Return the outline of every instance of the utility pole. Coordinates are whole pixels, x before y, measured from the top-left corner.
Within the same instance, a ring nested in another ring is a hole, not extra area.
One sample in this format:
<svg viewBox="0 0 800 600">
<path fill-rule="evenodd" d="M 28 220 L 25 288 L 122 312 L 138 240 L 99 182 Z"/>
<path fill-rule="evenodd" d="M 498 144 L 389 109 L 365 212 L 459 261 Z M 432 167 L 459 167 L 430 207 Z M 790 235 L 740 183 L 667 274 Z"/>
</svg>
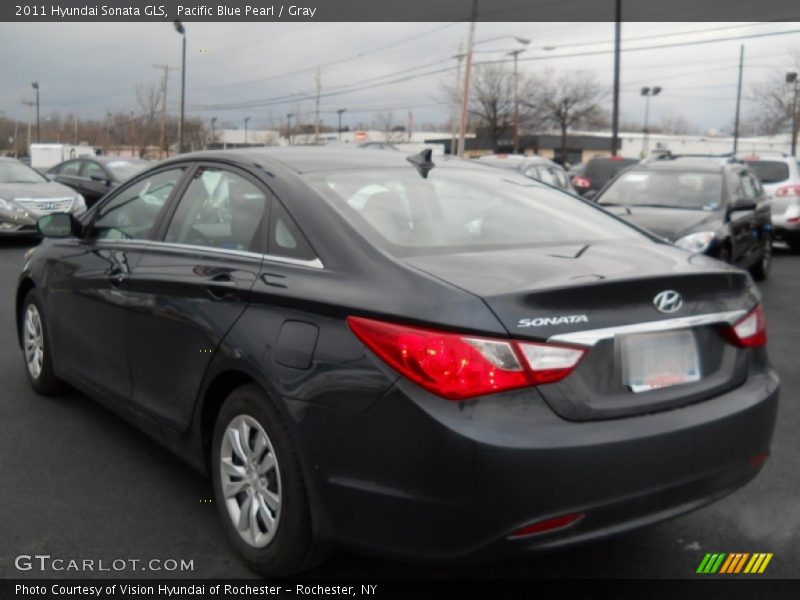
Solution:
<svg viewBox="0 0 800 600">
<path fill-rule="evenodd" d="M 336 111 L 338 115 L 338 140 L 341 141 L 342 125 L 342 116 L 345 111 L 346 113 L 346 109 L 339 109 Z"/>
<path fill-rule="evenodd" d="M 464 157 L 468 107 L 469 99 L 471 70 L 474 44 L 475 27 L 477 16 L 477 12 L 478 0 L 473 0 L 471 19 L 468 40 L 463 94 L 461 100 L 461 114 L 459 132 L 458 155 L 460 158 Z"/>
<path fill-rule="evenodd" d="M 41 143 L 40 134 L 40 96 L 39 83 L 34 81 L 31 85 L 36 92 L 36 133 L 37 143 Z"/>
<path fill-rule="evenodd" d="M 14 123 L 14 158 L 18 158 L 19 154 L 18 147 L 18 122 L 15 118 Z"/>
<path fill-rule="evenodd" d="M 793 84 L 793 89 L 792 112 L 791 116 L 792 120 L 791 141 L 791 155 L 795 157 L 797 156 L 796 151 L 797 147 L 798 127 L 798 76 L 797 72 L 790 72 L 786 74 L 786 84 Z"/>
<path fill-rule="evenodd" d="M 28 156 L 30 156 L 31 136 L 32 130 L 33 108 L 36 102 L 30 101 L 23 101 L 22 104 L 29 107 L 29 115 L 27 133 L 27 148 Z"/>
<path fill-rule="evenodd" d="M 738 148 L 739 129 L 740 119 L 740 109 L 742 85 L 743 64 L 744 54 L 744 45 L 740 45 L 740 51 L 737 93 L 734 129 L 733 152 L 734 156 L 736 155 Z"/>
<path fill-rule="evenodd" d="M 158 69 L 163 69 L 163 74 L 161 88 L 161 112 L 160 135 L 159 151 L 158 158 L 162 159 L 162 154 L 165 150 L 167 158 L 169 155 L 169 148 L 166 142 L 166 111 L 167 89 L 169 70 L 173 68 L 168 65 L 164 64 L 155 64 L 154 67 Z"/>
<path fill-rule="evenodd" d="M 247 146 L 248 144 L 248 123 L 251 117 L 250 118 L 249 116 L 244 118 L 244 145 Z"/>
<path fill-rule="evenodd" d="M 292 144 L 292 126 L 291 122 L 294 115 L 294 113 L 289 113 L 286 115 L 287 119 L 287 133 L 288 143 L 290 147 Z"/>
<path fill-rule="evenodd" d="M 321 74 L 319 66 L 315 75 L 316 89 L 315 114 L 315 133 L 314 142 L 317 146 L 319 142 L 319 128 L 320 124 L 319 117 L 320 105 L 321 83 Z"/>
<path fill-rule="evenodd" d="M 134 125 L 135 115 L 134 111 L 130 111 L 130 133 L 131 141 L 130 139 L 131 149 L 131 158 L 135 158 L 135 130 Z"/>
<path fill-rule="evenodd" d="M 182 37 L 182 52 L 181 77 L 180 118 L 178 128 L 178 153 L 184 153 L 184 119 L 185 97 L 186 69 L 186 30 L 180 20 L 175 20 L 173 24 L 175 29 Z"/>
<path fill-rule="evenodd" d="M 78 128 L 78 117 L 76 112 L 74 115 L 74 145 L 78 145 L 79 141 Z"/>
<path fill-rule="evenodd" d="M 210 122 L 211 124 L 211 145 L 213 146 L 216 142 L 216 135 L 215 130 L 217 119 L 217 117 L 212 117 Z"/>
<path fill-rule="evenodd" d="M 618 156 L 619 138 L 619 108 L 620 86 L 620 67 L 621 45 L 621 0 L 615 0 L 615 35 L 614 58 L 613 106 L 612 111 L 612 156 Z"/>
<path fill-rule="evenodd" d="M 520 116 L 519 111 L 518 82 L 518 57 L 525 49 L 521 48 L 507 53 L 513 56 L 514 62 L 513 81 L 514 91 L 514 123 L 513 146 L 513 152 L 518 155 L 519 151 L 519 120 Z"/>
<path fill-rule="evenodd" d="M 108 155 L 108 149 L 110 141 L 110 127 L 112 114 L 109 111 L 106 116 L 106 128 L 105 143 L 103 151 L 104 155 Z"/>
<path fill-rule="evenodd" d="M 462 61 L 465 56 L 463 52 L 463 44 L 459 43 L 458 54 L 453 58 L 457 58 L 456 80 L 454 89 L 456 97 L 452 113 L 452 135 L 450 149 L 451 156 L 456 154 L 456 144 L 459 132 L 458 125 L 458 118 L 461 102 L 461 71 Z"/>
</svg>

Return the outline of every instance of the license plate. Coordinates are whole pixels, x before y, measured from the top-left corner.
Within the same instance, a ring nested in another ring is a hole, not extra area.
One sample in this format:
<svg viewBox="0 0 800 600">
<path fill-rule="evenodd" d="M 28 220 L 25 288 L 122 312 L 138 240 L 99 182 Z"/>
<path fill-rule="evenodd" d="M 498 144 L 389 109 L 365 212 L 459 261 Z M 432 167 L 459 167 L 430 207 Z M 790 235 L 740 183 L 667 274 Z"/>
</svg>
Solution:
<svg viewBox="0 0 800 600">
<path fill-rule="evenodd" d="M 696 339 L 691 329 L 675 331 L 627 335 L 617 338 L 621 346 L 621 353 L 623 384 L 629 387 L 634 394 L 665 387 L 700 381 L 701 375 L 699 357 Z"/>
</svg>

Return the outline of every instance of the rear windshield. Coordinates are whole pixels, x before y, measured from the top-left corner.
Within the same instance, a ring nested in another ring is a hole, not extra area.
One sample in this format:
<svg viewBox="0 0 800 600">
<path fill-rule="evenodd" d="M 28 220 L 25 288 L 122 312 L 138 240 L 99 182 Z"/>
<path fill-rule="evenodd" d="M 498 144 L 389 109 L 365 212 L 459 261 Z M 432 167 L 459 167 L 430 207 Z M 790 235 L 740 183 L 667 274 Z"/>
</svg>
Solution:
<svg viewBox="0 0 800 600">
<path fill-rule="evenodd" d="M 580 200 L 515 173 L 477 169 L 433 169 L 426 180 L 410 168 L 312 173 L 305 176 L 308 182 L 326 197 L 363 235 L 399 255 L 454 251 L 467 251 L 496 247 L 569 244 L 625 240 L 643 240 L 644 236 L 635 229 Z"/>
<path fill-rule="evenodd" d="M 705 210 L 716 210 L 722 203 L 722 173 L 709 172 L 641 170 L 637 169 L 623 174 L 608 187 L 597 200 L 600 205 L 620 205 L 643 206 Z"/>
<path fill-rule="evenodd" d="M 788 179 L 790 174 L 788 165 L 784 162 L 763 160 L 745 160 L 746 164 L 755 172 L 763 184 L 779 183 Z"/>
<path fill-rule="evenodd" d="M 639 162 L 633 159 L 602 159 L 598 160 L 590 160 L 586 165 L 584 175 L 594 183 L 606 182 L 619 172 L 624 169 Z"/>
</svg>

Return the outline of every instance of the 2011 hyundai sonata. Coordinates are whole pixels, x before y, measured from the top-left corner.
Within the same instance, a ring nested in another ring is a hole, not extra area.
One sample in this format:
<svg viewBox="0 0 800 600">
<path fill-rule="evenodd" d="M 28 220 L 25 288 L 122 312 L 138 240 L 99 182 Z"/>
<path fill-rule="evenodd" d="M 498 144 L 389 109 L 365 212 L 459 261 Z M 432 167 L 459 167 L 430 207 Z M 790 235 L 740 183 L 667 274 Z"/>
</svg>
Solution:
<svg viewBox="0 0 800 600">
<path fill-rule="evenodd" d="M 442 561 L 553 548 L 623 532 L 698 508 L 738 488 L 757 474 L 769 451 L 778 402 L 778 378 L 767 361 L 765 323 L 758 292 L 748 273 L 673 246 L 599 208 L 517 174 L 456 160 L 359 151 L 296 148 L 190 154 L 160 163 L 115 190 L 83 216 L 49 215 L 38 221 L 46 240 L 27 255 L 17 293 L 19 336 L 32 386 L 41 394 L 55 393 L 66 382 L 104 402 L 211 476 L 225 532 L 244 560 L 262 574 L 281 575 L 312 567 L 335 544 L 392 556 Z"/>
</svg>

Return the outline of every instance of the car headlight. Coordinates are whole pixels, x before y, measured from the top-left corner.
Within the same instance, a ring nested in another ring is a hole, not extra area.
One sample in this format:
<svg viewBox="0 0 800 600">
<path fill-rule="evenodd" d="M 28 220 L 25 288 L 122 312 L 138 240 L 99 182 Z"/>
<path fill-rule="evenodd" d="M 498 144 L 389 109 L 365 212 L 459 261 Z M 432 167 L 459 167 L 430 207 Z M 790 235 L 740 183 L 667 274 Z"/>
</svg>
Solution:
<svg viewBox="0 0 800 600">
<path fill-rule="evenodd" d="M 73 205 L 73 213 L 79 214 L 85 211 L 86 207 L 85 198 L 81 194 L 77 194 L 74 200 Z"/>
<path fill-rule="evenodd" d="M 679 239 L 674 244 L 692 253 L 702 253 L 706 251 L 715 238 L 715 233 L 710 231 L 707 231 L 690 234 Z"/>
</svg>

